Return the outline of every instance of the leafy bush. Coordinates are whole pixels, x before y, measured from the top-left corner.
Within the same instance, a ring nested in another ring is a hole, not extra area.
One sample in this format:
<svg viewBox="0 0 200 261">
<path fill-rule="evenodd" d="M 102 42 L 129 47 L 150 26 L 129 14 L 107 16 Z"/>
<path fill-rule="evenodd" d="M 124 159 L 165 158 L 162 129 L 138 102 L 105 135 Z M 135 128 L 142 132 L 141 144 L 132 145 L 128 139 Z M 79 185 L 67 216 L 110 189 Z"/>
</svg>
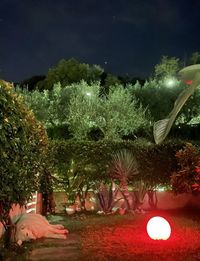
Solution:
<svg viewBox="0 0 200 261">
<path fill-rule="evenodd" d="M 67 141 L 62 140 L 58 141 L 52 141 L 51 146 L 51 156 L 58 175 L 66 175 L 66 171 L 69 169 L 70 163 L 73 160 L 76 167 L 76 173 L 89 177 L 89 181 L 105 181 L 109 179 L 109 173 L 112 161 L 113 161 L 113 155 L 122 150 L 127 150 L 132 153 L 137 162 L 138 175 L 134 175 L 134 181 L 139 181 L 144 180 L 147 184 L 149 188 L 157 188 L 155 187 L 161 184 L 169 186 L 171 173 L 177 169 L 177 161 L 175 155 L 176 151 L 182 148 L 184 143 L 176 141 L 177 142 L 172 141 L 158 145 L 150 143 L 146 143 L 142 140 L 141 144 L 137 139 L 135 142 L 129 141 L 100 141 L 96 142 L 88 141 L 85 142 L 81 141 L 76 142 L 71 140 Z"/>
<path fill-rule="evenodd" d="M 85 80 L 88 83 L 92 83 L 92 82 L 100 80 L 100 78 L 103 72 L 103 70 L 100 66 L 96 65 L 89 65 L 84 63 L 80 63 L 75 59 L 74 58 L 67 60 L 63 59 L 59 61 L 59 63 L 55 66 L 49 69 L 45 79 L 44 80 L 37 83 L 38 88 L 41 90 L 48 89 L 52 89 L 53 85 L 58 82 L 60 82 L 62 86 L 65 86 L 69 84 L 80 82 L 81 80 Z"/>
<path fill-rule="evenodd" d="M 170 186 L 170 179 L 171 173 L 177 169 L 177 161 L 175 155 L 176 151 L 180 149 L 184 146 L 184 142 L 176 140 L 169 140 L 169 141 L 159 145 L 152 145 L 142 148 L 138 148 L 137 155 L 137 159 L 139 166 L 140 176 L 145 182 L 150 189 L 155 189 L 158 185 L 166 186 Z"/>
<path fill-rule="evenodd" d="M 84 81 L 81 82 L 61 87 L 60 83 L 55 84 L 52 90 L 45 90 L 41 92 L 37 91 L 29 92 L 18 87 L 17 91 L 23 95 L 28 106 L 34 113 L 39 121 L 41 121 L 49 131 L 51 137 L 59 137 L 58 134 L 64 135 L 64 133 L 58 131 L 61 130 L 66 131 L 64 138 L 73 136 L 75 140 L 110 139 L 120 139 L 132 134 L 132 136 L 143 130 L 144 133 L 149 131 L 149 126 L 148 115 L 144 107 L 141 106 L 131 94 L 128 89 L 124 89 L 121 85 L 117 85 L 113 88 L 111 88 L 107 96 L 100 97 L 100 82 L 95 82 L 90 85 Z M 62 128 L 62 126 L 66 126 L 67 128 Z"/>
<path fill-rule="evenodd" d="M 32 112 L 24 105 L 21 97 L 17 96 L 12 87 L 8 84 L 3 82 L 0 87 L 0 189 L 0 221 L 2 222 L 6 229 L 8 229 L 10 221 L 8 215 L 11 207 L 13 203 L 24 205 L 30 198 L 32 193 L 38 189 L 42 175 L 44 175 L 44 171 L 47 167 L 46 167 L 48 147 L 48 139 L 45 130 L 39 122 L 35 118 Z"/>
<path fill-rule="evenodd" d="M 87 85 L 83 82 L 81 82 L 78 90 L 72 97 L 70 103 L 69 122 L 69 126 L 76 140 L 84 140 L 88 139 L 88 135 L 92 129 L 100 130 L 104 139 L 117 140 L 121 139 L 125 135 L 136 134 L 138 130 L 147 128 L 149 124 L 148 118 L 146 114 L 146 110 L 142 106 L 137 104 L 135 97 L 132 97 L 128 89 L 124 89 L 121 85 L 117 85 L 113 88 L 110 88 L 109 94 L 105 97 L 99 97 L 100 93 L 100 85 L 97 83 L 90 86 Z M 86 87 L 89 90 L 86 93 Z"/>
<path fill-rule="evenodd" d="M 176 156 L 178 163 L 178 171 L 174 172 L 171 178 L 171 181 L 173 189 L 176 193 L 182 193 L 187 192 L 200 191 L 200 157 L 198 149 L 194 147 L 191 143 L 187 143 L 185 147 L 177 152 Z"/>
</svg>

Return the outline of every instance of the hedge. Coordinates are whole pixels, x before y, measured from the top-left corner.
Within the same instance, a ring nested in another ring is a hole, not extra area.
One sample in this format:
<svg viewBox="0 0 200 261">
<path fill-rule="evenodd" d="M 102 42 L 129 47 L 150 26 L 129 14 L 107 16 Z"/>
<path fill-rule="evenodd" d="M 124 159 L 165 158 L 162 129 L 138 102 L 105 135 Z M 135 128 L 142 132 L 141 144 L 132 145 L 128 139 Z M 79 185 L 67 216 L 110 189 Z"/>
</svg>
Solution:
<svg viewBox="0 0 200 261">
<path fill-rule="evenodd" d="M 165 185 L 169 184 L 171 173 L 177 169 L 177 163 L 175 153 L 184 146 L 184 142 L 180 141 L 169 141 L 160 145 L 156 145 L 148 142 L 141 142 L 138 140 L 134 141 L 122 141 L 118 142 L 114 141 L 102 141 L 94 142 L 90 141 L 84 142 L 78 142 L 71 140 L 59 140 L 51 142 L 51 159 L 58 173 L 66 173 L 70 166 L 70 162 L 73 161 L 76 166 L 77 173 L 90 175 L 93 180 L 108 179 L 109 168 L 114 154 L 122 149 L 126 149 L 132 152 L 138 163 L 139 174 L 135 178 L 141 179 L 153 186 L 161 184 Z"/>
</svg>

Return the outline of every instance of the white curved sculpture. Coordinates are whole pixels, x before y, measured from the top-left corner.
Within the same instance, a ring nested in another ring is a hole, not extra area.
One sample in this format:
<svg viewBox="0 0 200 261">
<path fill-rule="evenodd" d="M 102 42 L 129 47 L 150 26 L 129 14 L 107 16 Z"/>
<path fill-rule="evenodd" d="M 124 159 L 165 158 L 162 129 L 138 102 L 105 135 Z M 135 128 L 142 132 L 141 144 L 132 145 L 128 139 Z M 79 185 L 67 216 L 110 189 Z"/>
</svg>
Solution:
<svg viewBox="0 0 200 261">
<path fill-rule="evenodd" d="M 153 131 L 154 139 L 156 144 L 160 144 L 167 136 L 170 131 L 173 124 L 178 114 L 185 103 L 188 99 L 194 92 L 195 89 L 200 86 L 200 64 L 195 64 L 197 65 L 193 65 L 183 68 L 180 72 L 179 70 L 179 74 L 183 82 L 191 81 L 191 85 L 181 92 L 174 104 L 174 108 L 173 109 L 170 113 L 167 118 L 158 121 L 154 123 Z"/>
</svg>

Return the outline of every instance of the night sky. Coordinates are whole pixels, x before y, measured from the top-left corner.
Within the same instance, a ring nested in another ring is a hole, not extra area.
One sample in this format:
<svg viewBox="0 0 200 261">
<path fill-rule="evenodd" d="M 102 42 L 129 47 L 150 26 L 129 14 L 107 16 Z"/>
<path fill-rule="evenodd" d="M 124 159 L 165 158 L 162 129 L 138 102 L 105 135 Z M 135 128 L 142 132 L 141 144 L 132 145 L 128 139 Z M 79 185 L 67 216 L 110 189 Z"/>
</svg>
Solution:
<svg viewBox="0 0 200 261">
<path fill-rule="evenodd" d="M 0 77 L 10 81 L 20 81 L 35 75 L 46 74 L 49 67 L 54 66 L 61 58 L 68 59 L 73 57 L 82 62 L 92 64 L 99 64 L 108 72 L 119 75 L 125 75 L 145 77 L 151 73 L 156 63 L 158 63 L 162 55 L 175 56 L 181 58 L 186 58 L 193 52 L 200 51 L 200 0 L 88 0 L 0 0 Z"/>
</svg>

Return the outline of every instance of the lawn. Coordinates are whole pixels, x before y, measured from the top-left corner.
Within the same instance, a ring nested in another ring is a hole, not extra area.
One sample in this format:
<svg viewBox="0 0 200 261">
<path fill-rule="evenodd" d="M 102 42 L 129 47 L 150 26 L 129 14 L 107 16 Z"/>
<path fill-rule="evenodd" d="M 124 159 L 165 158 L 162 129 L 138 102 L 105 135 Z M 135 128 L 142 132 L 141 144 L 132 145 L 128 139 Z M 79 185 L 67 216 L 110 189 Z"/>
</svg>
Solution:
<svg viewBox="0 0 200 261">
<path fill-rule="evenodd" d="M 200 259 L 200 221 L 190 219 L 189 217 L 179 216 L 177 214 L 163 213 L 161 214 L 168 219 L 172 226 L 172 234 L 169 240 L 165 241 L 156 241 L 152 240 L 147 236 L 146 229 L 146 224 L 148 220 L 154 213 L 137 216 L 133 217 L 129 216 L 125 217 L 121 221 L 113 219 L 113 223 L 109 224 L 99 225 L 94 226 L 92 225 L 87 226 L 81 234 L 82 238 L 82 246 L 85 260 L 89 260 L 86 256 L 91 256 L 91 260 L 166 260 L 196 260 Z M 156 215 L 161 213 L 155 213 Z"/>
<path fill-rule="evenodd" d="M 50 217 L 51 222 L 55 223 L 58 222 L 64 224 L 70 231 L 69 239 L 66 240 L 44 239 L 24 244 L 28 251 L 19 258 L 17 255 L 14 260 L 57 260 L 61 261 L 66 260 L 79 260 L 84 261 L 97 260 L 101 261 L 112 260 L 116 261 L 121 260 L 125 261 L 132 260 L 142 261 L 155 260 L 168 260 L 185 261 L 200 260 L 200 210 L 183 209 L 185 210 L 167 211 L 156 211 L 143 214 L 114 215 L 102 216 L 92 214 L 88 215 L 65 216 L 61 216 Z M 171 225 L 172 229 L 171 237 L 166 241 L 155 241 L 150 239 L 146 232 L 146 224 L 151 216 L 158 215 L 165 217 Z"/>
</svg>

